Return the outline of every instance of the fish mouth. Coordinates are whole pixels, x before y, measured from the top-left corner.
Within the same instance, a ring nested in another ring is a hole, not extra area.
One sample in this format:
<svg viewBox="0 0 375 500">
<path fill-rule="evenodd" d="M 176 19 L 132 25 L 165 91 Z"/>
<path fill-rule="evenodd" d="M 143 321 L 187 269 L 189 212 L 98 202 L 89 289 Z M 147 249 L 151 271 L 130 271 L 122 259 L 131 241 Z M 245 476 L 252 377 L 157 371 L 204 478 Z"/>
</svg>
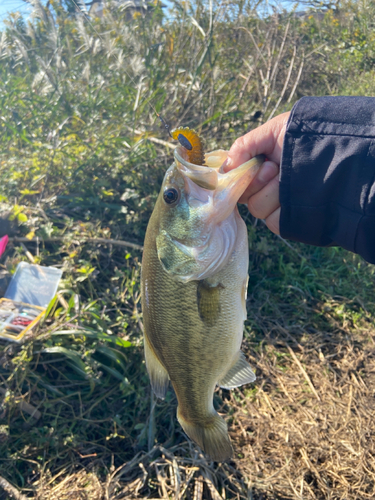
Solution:
<svg viewBox="0 0 375 500">
<path fill-rule="evenodd" d="M 205 159 L 207 166 L 193 164 L 187 161 L 182 147 L 177 147 L 174 152 L 177 167 L 185 179 L 191 181 L 199 188 L 206 190 L 206 194 L 214 199 L 213 200 L 216 221 L 225 220 L 234 209 L 237 202 L 244 192 L 247 187 L 255 177 L 260 167 L 265 160 L 265 155 L 260 155 L 256 156 L 238 167 L 226 173 L 223 172 L 221 167 L 229 152 L 222 150 L 214 151 L 205 155 Z M 199 198 L 203 200 L 205 196 L 197 196 L 197 189 L 192 189 L 195 193 L 194 198 Z"/>
<path fill-rule="evenodd" d="M 218 185 L 218 173 L 216 169 L 207 166 L 196 165 L 191 163 L 187 161 L 183 150 L 181 147 L 177 147 L 174 152 L 174 156 L 176 161 L 177 166 L 182 174 L 186 177 L 190 179 L 197 185 L 202 188 L 209 190 L 215 190 Z"/>
</svg>

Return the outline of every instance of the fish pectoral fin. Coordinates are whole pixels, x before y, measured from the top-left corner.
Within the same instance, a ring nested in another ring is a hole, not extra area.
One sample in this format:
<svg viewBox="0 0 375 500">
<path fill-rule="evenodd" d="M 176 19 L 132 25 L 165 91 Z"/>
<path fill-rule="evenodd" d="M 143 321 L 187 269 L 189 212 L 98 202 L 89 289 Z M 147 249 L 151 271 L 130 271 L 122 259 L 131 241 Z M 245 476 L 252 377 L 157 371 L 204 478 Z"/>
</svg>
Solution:
<svg viewBox="0 0 375 500">
<path fill-rule="evenodd" d="M 165 397 L 169 382 L 169 378 L 168 373 L 156 356 L 146 337 L 145 336 L 144 341 L 145 358 L 147 370 L 149 375 L 152 388 L 156 396 L 162 399 L 166 398 Z"/>
<path fill-rule="evenodd" d="M 199 314 L 201 319 L 206 326 L 210 327 L 214 326 L 218 318 L 221 309 L 220 304 L 220 290 L 225 287 L 219 283 L 219 284 L 215 286 L 211 286 L 205 281 L 207 280 L 203 280 L 198 282 L 197 291 L 197 302 Z"/>
<path fill-rule="evenodd" d="M 221 379 L 216 383 L 221 387 L 226 389 L 230 389 L 241 386 L 245 384 L 251 383 L 255 381 L 256 377 L 251 367 L 246 360 L 244 354 L 240 351 L 236 362 L 229 370 L 222 379 Z"/>
</svg>

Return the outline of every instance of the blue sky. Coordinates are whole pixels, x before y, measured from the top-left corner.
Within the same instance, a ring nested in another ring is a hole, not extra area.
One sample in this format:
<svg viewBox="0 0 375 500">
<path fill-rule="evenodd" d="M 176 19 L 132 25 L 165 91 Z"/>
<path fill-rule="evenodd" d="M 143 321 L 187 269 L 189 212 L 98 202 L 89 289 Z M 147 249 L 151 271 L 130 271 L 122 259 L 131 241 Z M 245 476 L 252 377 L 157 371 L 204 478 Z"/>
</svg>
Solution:
<svg viewBox="0 0 375 500">
<path fill-rule="evenodd" d="M 27 3 L 26 3 L 22 0 L 0 0 L 0 29 L 1 29 L 3 21 L 7 16 L 8 12 L 12 12 L 19 11 L 25 14 L 28 12 L 28 8 Z"/>
<path fill-rule="evenodd" d="M 27 14 L 29 8 L 26 2 L 22 0 L 0 0 L 0 31 L 3 27 L 3 21 L 7 16 L 9 12 L 14 12 L 19 11 L 23 14 Z M 294 1 L 280 0 L 273 1 L 271 0 L 270 3 L 282 3 L 284 8 L 292 8 Z M 169 5 L 169 2 L 167 0 L 163 0 L 165 4 Z"/>
</svg>

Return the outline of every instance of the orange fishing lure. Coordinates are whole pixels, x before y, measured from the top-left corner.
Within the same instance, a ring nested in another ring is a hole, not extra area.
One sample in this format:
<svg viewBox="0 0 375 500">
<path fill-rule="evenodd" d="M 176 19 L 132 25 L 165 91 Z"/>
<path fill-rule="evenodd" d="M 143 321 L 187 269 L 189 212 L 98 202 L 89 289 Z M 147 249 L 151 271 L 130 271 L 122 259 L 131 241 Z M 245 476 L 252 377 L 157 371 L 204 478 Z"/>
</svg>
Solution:
<svg viewBox="0 0 375 500">
<path fill-rule="evenodd" d="M 198 134 L 193 130 L 187 127 L 183 128 L 178 128 L 172 131 L 171 132 L 171 136 L 174 140 L 178 140 L 183 147 L 187 150 L 188 161 L 193 164 L 200 165 L 204 165 L 205 156 L 203 148 L 203 144 Z"/>
<path fill-rule="evenodd" d="M 169 125 L 165 121 L 163 117 L 158 113 L 156 113 L 158 117 L 164 126 L 168 133 L 170 137 L 174 139 L 179 141 L 182 146 L 186 149 L 189 162 L 193 164 L 200 165 L 204 165 L 205 157 L 203 145 L 202 141 L 197 133 L 193 130 L 186 127 L 185 128 L 181 127 L 170 131 Z"/>
</svg>

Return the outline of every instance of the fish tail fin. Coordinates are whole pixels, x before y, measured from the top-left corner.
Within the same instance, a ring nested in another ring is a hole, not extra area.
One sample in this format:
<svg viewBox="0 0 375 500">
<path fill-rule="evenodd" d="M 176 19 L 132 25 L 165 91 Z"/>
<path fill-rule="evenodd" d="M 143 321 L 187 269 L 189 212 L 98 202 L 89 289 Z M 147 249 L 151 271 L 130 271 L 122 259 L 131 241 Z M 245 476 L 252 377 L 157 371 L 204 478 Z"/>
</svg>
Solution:
<svg viewBox="0 0 375 500">
<path fill-rule="evenodd" d="M 187 421 L 181 414 L 179 407 L 177 413 L 177 418 L 187 435 L 202 448 L 202 450 L 210 456 L 214 461 L 221 462 L 231 458 L 233 451 L 228 433 L 227 426 L 225 422 L 216 412 L 208 417 L 202 424 Z"/>
</svg>

